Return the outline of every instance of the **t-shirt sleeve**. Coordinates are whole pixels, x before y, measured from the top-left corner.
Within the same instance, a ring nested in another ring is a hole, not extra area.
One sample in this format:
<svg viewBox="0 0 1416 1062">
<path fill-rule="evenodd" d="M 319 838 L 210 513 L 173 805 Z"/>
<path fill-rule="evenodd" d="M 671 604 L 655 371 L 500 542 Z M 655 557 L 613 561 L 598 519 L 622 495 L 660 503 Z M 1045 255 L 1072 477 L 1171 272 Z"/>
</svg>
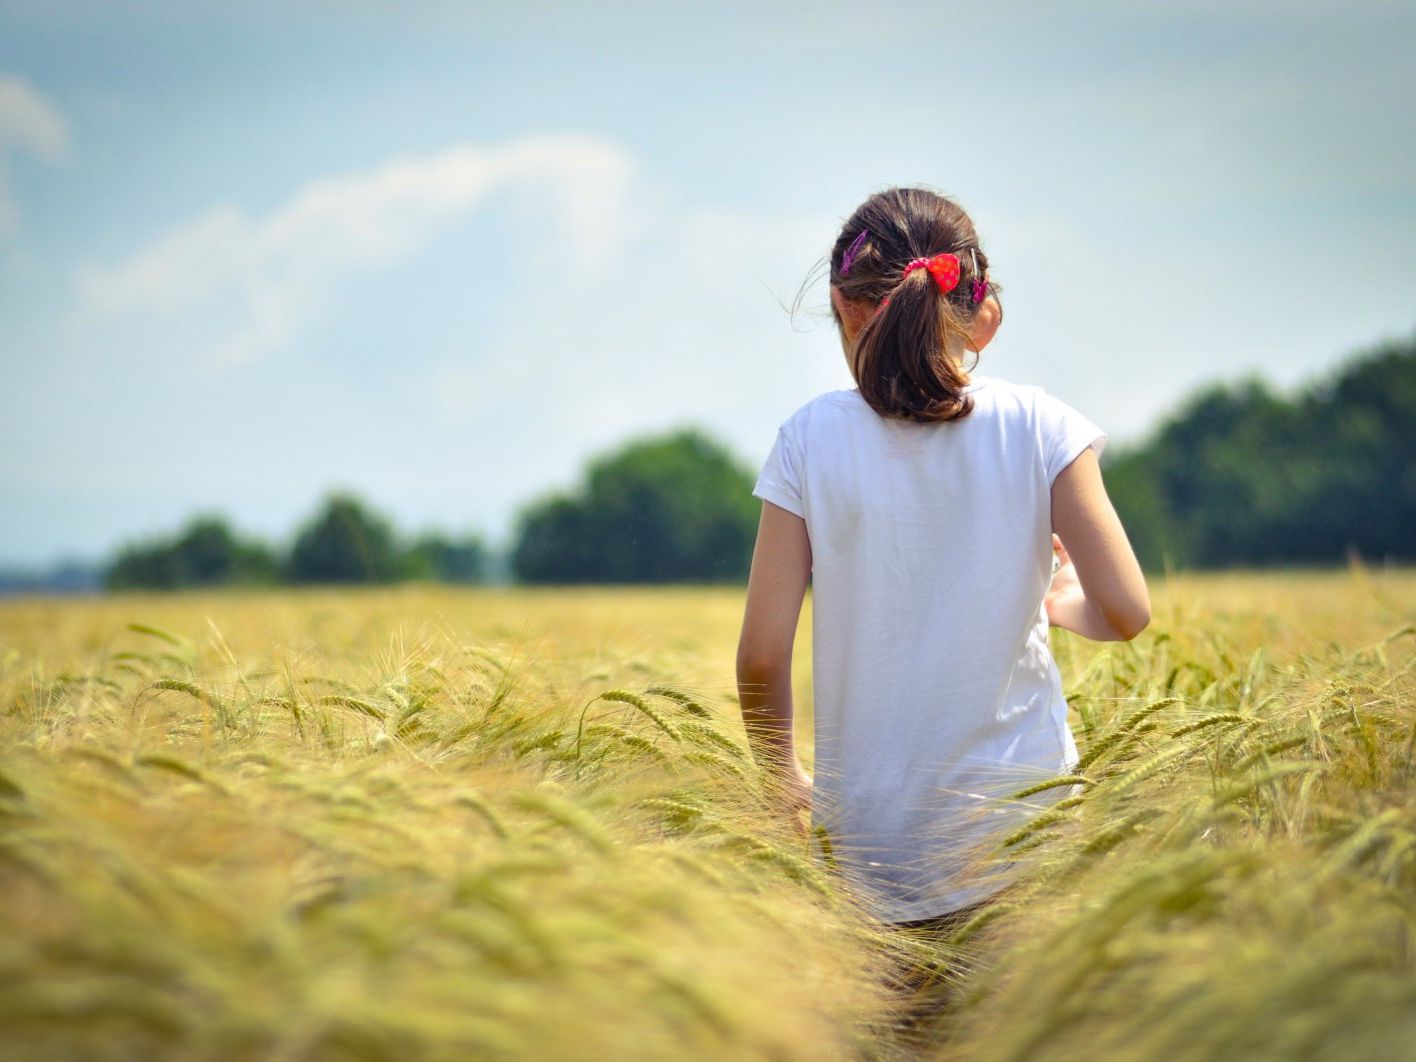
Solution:
<svg viewBox="0 0 1416 1062">
<path fill-rule="evenodd" d="M 1056 397 L 1044 394 L 1040 403 L 1041 435 L 1044 463 L 1048 484 L 1052 485 L 1060 472 L 1067 467 L 1088 447 L 1092 447 L 1100 457 L 1109 438 L 1093 421 Z"/>
<path fill-rule="evenodd" d="M 773 503 L 800 517 L 805 517 L 801 494 L 801 464 L 799 446 L 784 424 L 778 430 L 776 438 L 757 479 L 752 492 L 754 496 Z"/>
</svg>

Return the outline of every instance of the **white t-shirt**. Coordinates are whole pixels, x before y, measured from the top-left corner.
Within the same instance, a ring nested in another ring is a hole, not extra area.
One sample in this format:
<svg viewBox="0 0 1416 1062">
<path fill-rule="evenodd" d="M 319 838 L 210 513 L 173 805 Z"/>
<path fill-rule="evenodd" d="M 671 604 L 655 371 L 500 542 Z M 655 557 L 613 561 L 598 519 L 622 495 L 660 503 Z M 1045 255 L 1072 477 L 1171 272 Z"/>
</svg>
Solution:
<svg viewBox="0 0 1416 1062">
<path fill-rule="evenodd" d="M 752 493 L 805 519 L 811 547 L 815 740 L 813 827 L 824 826 L 829 852 L 817 842 L 816 853 L 849 879 L 882 920 L 900 921 L 935 917 L 987 897 L 1008 883 L 1018 864 L 995 864 L 988 877 L 965 873 L 971 844 L 991 845 L 1072 790 L 1061 786 L 1019 801 L 997 800 L 1041 780 L 1069 773 L 1078 759 L 1057 668 L 1050 652 L 1043 600 L 1052 572 L 1050 488 L 1057 474 L 1090 445 L 1101 453 L 1107 437 L 1093 422 L 1042 389 L 976 375 L 967 389 L 975 408 L 962 420 L 926 425 L 877 415 L 855 388 L 827 392 L 800 406 L 781 426 Z"/>
</svg>

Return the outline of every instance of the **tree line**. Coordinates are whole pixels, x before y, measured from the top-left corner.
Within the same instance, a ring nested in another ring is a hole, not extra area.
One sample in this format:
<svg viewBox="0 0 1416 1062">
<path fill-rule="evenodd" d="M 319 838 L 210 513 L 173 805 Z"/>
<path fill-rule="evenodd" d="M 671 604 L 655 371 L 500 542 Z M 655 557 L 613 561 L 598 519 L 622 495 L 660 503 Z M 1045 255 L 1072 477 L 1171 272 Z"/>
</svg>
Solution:
<svg viewBox="0 0 1416 1062">
<path fill-rule="evenodd" d="M 1109 493 L 1147 569 L 1338 563 L 1354 552 L 1377 560 L 1416 561 L 1416 342 L 1415 338 L 1380 345 L 1288 399 L 1258 380 L 1205 389 L 1189 398 L 1144 441 L 1109 453 L 1102 464 Z M 349 494 L 332 494 L 284 552 L 236 534 L 220 516 L 200 516 L 172 538 L 126 546 L 106 567 L 105 584 L 114 589 L 231 585 L 386 583 L 411 579 L 473 584 L 488 581 L 499 559 L 518 583 L 744 582 L 748 572 L 761 503 L 750 493 L 757 472 L 696 426 L 639 439 L 591 460 L 579 487 L 538 497 L 519 511 L 508 556 L 495 558 L 479 534 L 453 538 L 430 533 L 405 542 L 389 521 Z"/>
<path fill-rule="evenodd" d="M 221 515 L 198 515 L 173 537 L 126 545 L 118 551 L 104 570 L 104 582 L 108 589 L 178 589 L 227 585 L 326 584 L 386 583 L 417 579 L 456 583 L 477 583 L 486 579 L 489 552 L 481 536 L 450 537 L 430 532 L 404 544 L 389 520 L 350 494 L 336 493 L 329 496 L 314 517 L 298 531 L 289 549 L 283 552 L 264 542 L 239 536 Z"/>
<path fill-rule="evenodd" d="M 1258 379 L 1204 389 L 1192 396 L 1146 440 L 1102 462 L 1108 490 L 1143 563 L 1148 569 L 1335 564 L 1352 555 L 1393 563 L 1416 560 L 1416 338 L 1382 343 L 1352 358 L 1338 370 L 1286 399 Z"/>
<path fill-rule="evenodd" d="M 537 498 L 521 509 L 506 563 L 514 580 L 525 583 L 742 582 L 746 576 L 756 529 L 759 502 L 750 494 L 756 473 L 698 427 L 690 427 L 633 441 L 590 462 L 582 487 Z M 390 521 L 350 494 L 331 495 L 285 551 L 237 534 L 222 516 L 199 516 L 173 536 L 122 547 L 104 569 L 104 584 L 110 589 L 173 589 L 227 585 L 373 584 L 415 580 L 463 583 L 490 582 L 498 559 L 477 533 L 454 539 L 430 533 L 405 543 Z"/>
</svg>

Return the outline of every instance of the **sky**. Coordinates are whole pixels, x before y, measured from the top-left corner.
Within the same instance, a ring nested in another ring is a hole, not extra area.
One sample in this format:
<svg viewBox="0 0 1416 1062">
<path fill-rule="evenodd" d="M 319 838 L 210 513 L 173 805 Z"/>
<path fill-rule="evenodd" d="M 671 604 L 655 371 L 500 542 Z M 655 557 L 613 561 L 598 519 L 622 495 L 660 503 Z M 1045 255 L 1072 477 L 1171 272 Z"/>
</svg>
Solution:
<svg viewBox="0 0 1416 1062">
<path fill-rule="evenodd" d="M 1416 329 L 1416 80 L 1409 73 L 1416 4 L 1388 2 L 775 4 L 227 2 L 140 3 L 0 0 L 0 568 L 105 558 L 120 543 L 175 531 L 195 512 L 223 512 L 240 531 L 283 543 L 331 489 L 353 490 L 407 531 L 475 532 L 504 547 L 524 506 L 578 486 L 586 461 L 638 437 L 694 424 L 721 440 L 755 476 L 783 419 L 817 393 L 852 386 L 821 280 L 802 289 L 847 217 L 867 195 L 891 185 L 923 184 L 956 198 L 973 217 L 1001 289 L 1006 320 L 977 371 L 1047 388 L 1101 424 L 1117 446 L 1138 442 L 1194 388 L 1256 375 L 1289 389 L 1332 372 L 1347 356 Z"/>
</svg>

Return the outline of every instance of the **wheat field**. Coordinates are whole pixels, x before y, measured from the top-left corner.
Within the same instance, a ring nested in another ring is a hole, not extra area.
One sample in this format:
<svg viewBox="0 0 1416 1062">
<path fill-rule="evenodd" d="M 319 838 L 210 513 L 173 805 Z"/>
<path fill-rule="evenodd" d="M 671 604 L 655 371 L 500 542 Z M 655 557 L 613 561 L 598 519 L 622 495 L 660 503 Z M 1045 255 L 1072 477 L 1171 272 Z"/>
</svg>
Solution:
<svg viewBox="0 0 1416 1062">
<path fill-rule="evenodd" d="M 1088 1059 L 1416 1058 L 1416 789 L 1416 572 L 1345 571 L 1176 577 L 1156 582 L 1154 623 L 1132 644 L 1101 646 L 1053 632 L 1080 753 L 1075 794 L 1042 810 L 997 849 L 1028 869 L 1008 898 L 941 940 L 879 925 L 780 815 L 747 753 L 732 682 L 742 588 L 338 590 L 19 600 L 0 603 L 0 1048 L 12 1058 L 179 1059 L 641 1058 Z M 810 597 L 794 657 L 799 744 L 811 768 Z"/>
</svg>

